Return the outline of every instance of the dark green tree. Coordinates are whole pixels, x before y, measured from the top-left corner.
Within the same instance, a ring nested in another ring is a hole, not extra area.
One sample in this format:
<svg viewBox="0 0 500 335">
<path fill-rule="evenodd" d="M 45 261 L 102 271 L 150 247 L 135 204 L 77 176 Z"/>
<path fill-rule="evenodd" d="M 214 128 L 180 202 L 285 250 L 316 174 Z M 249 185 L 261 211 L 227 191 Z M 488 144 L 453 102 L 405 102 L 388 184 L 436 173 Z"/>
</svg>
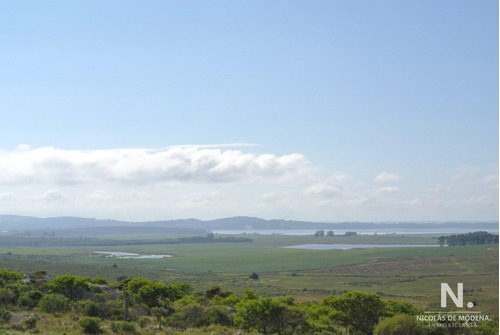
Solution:
<svg viewBox="0 0 500 335">
<path fill-rule="evenodd" d="M 205 292 L 205 296 L 207 299 L 211 299 L 216 296 L 221 294 L 222 291 L 220 287 L 218 286 L 213 286 Z"/>
<path fill-rule="evenodd" d="M 90 287 L 88 283 L 89 277 L 81 277 L 67 274 L 65 275 L 55 277 L 52 282 L 49 286 L 49 291 L 52 293 L 56 293 L 61 294 L 65 296 L 71 300 L 76 301 L 82 299 L 84 292 L 90 290 Z"/>
<path fill-rule="evenodd" d="M 70 311 L 71 307 L 70 300 L 64 296 L 60 294 L 53 293 L 51 294 L 46 294 L 39 300 L 38 307 L 43 311 L 54 314 L 57 313 L 64 313 Z"/>
<path fill-rule="evenodd" d="M 140 289 L 141 288 L 146 285 L 153 283 L 153 282 L 145 278 L 141 277 L 137 278 L 134 278 L 126 281 L 124 288 L 125 289 L 129 292 L 133 294 L 137 294 Z"/>
<path fill-rule="evenodd" d="M 321 237 L 325 236 L 325 233 L 323 229 L 316 231 L 314 235 L 316 237 Z"/>
<path fill-rule="evenodd" d="M 173 302 L 179 300 L 191 290 L 191 286 L 186 283 L 165 284 L 161 282 L 154 282 L 142 286 L 137 293 L 136 297 L 150 308 L 153 314 L 153 307 L 157 317 L 161 330 L 161 321 L 163 317 L 169 315 L 173 310 L 171 306 Z"/>
<path fill-rule="evenodd" d="M 376 326 L 374 334 L 379 335 L 422 335 L 427 334 L 427 331 L 422 324 L 418 322 L 414 316 L 406 315 L 396 315 L 392 317 L 383 320 Z"/>
<path fill-rule="evenodd" d="M 258 274 L 254 272 L 255 273 L 252 273 L 249 277 L 250 279 L 257 280 L 259 279 L 259 275 Z"/>
<path fill-rule="evenodd" d="M 334 301 L 333 306 L 342 313 L 338 315 L 339 320 L 344 324 L 352 326 L 355 330 L 364 334 L 373 334 L 374 327 L 378 324 L 380 316 L 384 315 L 385 310 L 385 306 L 384 304 L 378 295 L 370 293 L 354 291 L 350 291 L 343 294 L 341 298 Z"/>
<path fill-rule="evenodd" d="M 5 269 L 0 269 L 0 287 L 4 287 L 7 284 L 14 283 L 22 279 L 24 274 L 21 272 L 14 271 L 10 271 Z"/>
<path fill-rule="evenodd" d="M 82 329 L 84 334 L 94 335 L 95 334 L 100 334 L 102 331 L 100 327 L 101 320 L 99 318 L 95 317 L 84 317 L 79 320 L 78 319 L 78 323 Z"/>
<path fill-rule="evenodd" d="M 288 301 L 273 300 L 270 298 L 262 298 L 255 300 L 249 300 L 243 301 L 238 305 L 235 320 L 235 324 L 251 331 L 256 331 L 265 334 L 287 334 L 287 331 L 298 327 L 302 325 L 304 321 L 304 317 L 299 309 Z"/>
<path fill-rule="evenodd" d="M 420 313 L 423 313 L 423 311 L 417 308 L 413 305 L 409 303 L 392 300 L 390 300 L 385 302 L 385 309 L 384 316 L 392 317 L 393 316 L 399 314 L 416 315 Z"/>
</svg>

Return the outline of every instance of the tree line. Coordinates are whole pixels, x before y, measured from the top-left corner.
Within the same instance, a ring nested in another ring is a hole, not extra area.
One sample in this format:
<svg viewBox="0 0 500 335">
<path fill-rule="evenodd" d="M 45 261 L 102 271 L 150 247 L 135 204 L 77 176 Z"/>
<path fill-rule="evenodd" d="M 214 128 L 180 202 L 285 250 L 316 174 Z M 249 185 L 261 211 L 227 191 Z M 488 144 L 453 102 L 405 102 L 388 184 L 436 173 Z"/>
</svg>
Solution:
<svg viewBox="0 0 500 335">
<path fill-rule="evenodd" d="M 195 244 L 204 243 L 231 243 L 233 242 L 248 243 L 254 242 L 252 238 L 228 236 L 222 237 L 220 236 L 216 237 L 211 232 L 205 236 L 200 236 L 182 237 L 174 239 L 141 239 L 119 240 L 110 239 L 88 238 L 76 238 L 41 236 L 15 235 L 0 236 L 0 246 L 15 247 L 25 246 L 30 247 L 67 246 L 108 246 L 131 245 L 144 245 L 167 244 L 184 244 L 191 243 Z"/>
<path fill-rule="evenodd" d="M 335 231 L 330 230 L 325 233 L 325 232 L 322 228 L 314 233 L 314 237 L 321 237 L 326 236 L 331 237 L 336 236 L 334 232 Z M 357 235 L 357 233 L 352 231 L 348 231 L 344 233 L 343 236 L 353 236 Z M 339 236 L 341 235 L 336 235 Z"/>
<path fill-rule="evenodd" d="M 52 316 L 67 315 L 84 334 L 156 334 L 165 329 L 180 331 L 198 328 L 202 330 L 213 326 L 226 333 L 242 331 L 267 335 L 320 334 L 448 334 L 445 328 L 430 329 L 417 322 L 415 316 L 423 311 L 408 303 L 392 300 L 383 301 L 377 294 L 357 291 L 349 291 L 337 296 L 330 296 L 320 301 L 297 302 L 294 297 L 259 297 L 254 291 L 247 289 L 241 297 L 232 292 L 223 290 L 217 285 L 203 292 L 195 292 L 191 284 L 180 282 L 166 283 L 145 278 L 129 278 L 111 283 L 100 277 L 93 278 L 68 274 L 49 278 L 46 271 L 38 271 L 28 276 L 20 272 L 0 269 L 0 301 L 3 305 L 0 314 L 1 328 L 42 333 L 43 329 L 39 321 L 43 319 L 48 322 Z M 485 334 L 498 333 L 498 320 L 481 326 L 475 334 Z M 23 311 L 30 311 L 21 322 L 19 318 Z M 14 314 L 18 315 L 16 323 L 10 321 Z"/>
<path fill-rule="evenodd" d="M 465 234 L 455 234 L 447 236 L 441 236 L 438 238 L 438 242 L 442 247 L 445 243 L 450 246 L 467 245 L 497 244 L 499 243 L 499 236 L 483 231 L 474 232 Z"/>
</svg>

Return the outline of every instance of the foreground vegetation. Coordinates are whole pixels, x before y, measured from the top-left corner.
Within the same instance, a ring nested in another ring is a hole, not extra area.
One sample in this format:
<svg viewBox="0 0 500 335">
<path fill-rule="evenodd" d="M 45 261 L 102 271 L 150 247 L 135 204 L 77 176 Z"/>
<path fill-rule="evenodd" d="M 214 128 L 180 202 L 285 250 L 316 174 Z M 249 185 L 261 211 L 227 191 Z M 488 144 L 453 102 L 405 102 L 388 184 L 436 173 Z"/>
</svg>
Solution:
<svg viewBox="0 0 500 335">
<path fill-rule="evenodd" d="M 429 328 L 417 321 L 415 315 L 439 307 L 440 283 L 447 282 L 453 288 L 457 281 L 464 282 L 464 302 L 473 301 L 478 310 L 494 318 L 498 313 L 498 245 L 471 245 L 439 247 L 439 236 L 421 235 L 377 235 L 327 236 L 249 236 L 253 242 L 243 243 L 226 239 L 226 243 L 130 244 L 103 246 L 98 249 L 90 246 L 12 247 L 0 248 L 0 264 L 6 277 L 0 282 L 0 301 L 3 305 L 5 323 L 0 325 L 5 334 L 81 334 L 84 330 L 112 334 L 256 334 L 343 334 L 348 330 L 350 334 L 398 334 L 395 327 L 399 325 L 410 327 L 410 334 L 445 334 L 449 333 L 496 334 L 497 320 L 482 322 L 477 327 L 464 329 Z M 400 244 L 417 245 L 410 248 L 383 248 L 342 250 L 308 250 L 280 248 L 286 246 L 309 243 Z M 120 251 L 142 254 L 170 254 L 174 257 L 161 259 L 124 259 L 107 257 L 94 251 Z M 371 322 L 357 323 L 356 314 Z M 21 278 L 18 271 L 26 272 Z M 418 247 L 427 244 L 435 247 Z M 371 311 L 371 317 L 363 314 Z"/>
<path fill-rule="evenodd" d="M 431 328 L 417 321 L 416 316 L 423 312 L 411 304 L 392 300 L 383 300 L 377 294 L 355 291 L 346 292 L 339 296 L 328 296 L 320 302 L 298 302 L 292 297 L 271 298 L 258 296 L 251 290 L 247 289 L 242 297 L 216 286 L 200 293 L 193 293 L 193 287 L 186 283 L 171 283 L 155 282 L 143 277 L 128 279 L 111 283 L 102 278 L 81 277 L 67 274 L 49 279 L 45 271 L 38 271 L 29 276 L 19 272 L 0 269 L 0 299 L 4 306 L 0 314 L 4 334 L 36 333 L 51 334 L 173 334 L 177 333 L 198 334 L 208 333 L 215 334 L 246 333 L 281 334 L 456 334 L 453 328 L 451 333 L 447 328 Z M 498 318 L 490 321 L 479 323 L 465 331 L 469 334 L 498 334 Z"/>
</svg>

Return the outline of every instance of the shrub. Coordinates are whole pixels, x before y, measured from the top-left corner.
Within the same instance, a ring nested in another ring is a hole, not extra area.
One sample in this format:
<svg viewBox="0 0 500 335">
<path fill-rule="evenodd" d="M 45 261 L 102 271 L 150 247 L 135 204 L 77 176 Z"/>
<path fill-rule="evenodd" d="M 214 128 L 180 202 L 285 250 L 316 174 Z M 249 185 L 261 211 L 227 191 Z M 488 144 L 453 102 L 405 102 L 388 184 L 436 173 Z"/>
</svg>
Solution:
<svg viewBox="0 0 500 335">
<path fill-rule="evenodd" d="M 18 306 L 27 308 L 29 307 L 33 307 L 31 303 L 30 299 L 27 293 L 26 292 L 22 292 L 17 299 L 17 304 Z"/>
<path fill-rule="evenodd" d="M 13 323 L 10 325 L 10 329 L 13 330 L 20 332 L 24 332 L 25 329 L 24 328 L 22 324 L 20 323 Z M 10 333 L 8 333 L 8 335 L 12 334 Z"/>
<path fill-rule="evenodd" d="M 27 308 L 32 308 L 36 307 L 39 301 L 43 295 L 43 293 L 39 291 L 33 291 L 31 292 L 25 292 L 21 293 L 17 299 L 17 305 L 20 306 Z"/>
<path fill-rule="evenodd" d="M 7 310 L 3 309 L 0 309 L 0 322 L 5 322 L 9 321 L 11 317 L 11 313 Z"/>
<path fill-rule="evenodd" d="M 82 306 L 83 306 L 82 310 L 84 315 L 90 317 L 98 317 L 99 315 L 99 306 L 96 302 L 89 300 L 83 300 L 85 301 L 81 301 Z"/>
<path fill-rule="evenodd" d="M 24 273 L 23 272 L 11 271 L 4 269 L 0 269 L 0 278 L 4 280 L 7 283 L 12 282 L 12 283 L 23 278 Z"/>
<path fill-rule="evenodd" d="M 49 285 L 51 293 L 56 293 L 61 294 L 70 299 L 74 301 L 78 301 L 82 298 L 85 291 L 89 291 L 90 287 L 88 283 L 88 277 L 80 277 L 67 274 L 62 276 L 56 276 Z"/>
<path fill-rule="evenodd" d="M 138 318 L 137 322 L 141 328 L 145 328 L 147 325 L 151 323 L 151 318 L 146 316 L 140 316 L 142 317 Z"/>
<path fill-rule="evenodd" d="M 16 293 L 12 290 L 8 288 L 0 288 L 0 300 L 4 305 L 5 308 L 7 308 L 7 305 L 11 303 L 17 299 L 17 297 Z"/>
<path fill-rule="evenodd" d="M 38 306 L 42 311 L 53 314 L 58 313 L 65 313 L 70 311 L 71 307 L 70 300 L 64 296 L 59 294 L 47 294 L 42 297 L 39 302 Z"/>
<path fill-rule="evenodd" d="M 247 330 L 260 332 L 266 334 L 287 334 L 289 329 L 295 329 L 300 328 L 303 322 L 301 313 L 294 305 L 289 305 L 288 300 L 282 301 L 269 298 L 262 298 L 255 300 L 248 300 L 240 303 L 234 320 L 235 324 Z"/>
<path fill-rule="evenodd" d="M 101 320 L 99 318 L 95 317 L 82 317 L 78 322 L 78 323 L 83 330 L 84 335 L 85 334 L 100 334 L 101 332 L 100 324 Z"/>
<path fill-rule="evenodd" d="M 102 313 L 102 317 L 113 320 L 122 320 L 123 318 L 123 303 L 115 299 L 111 299 L 104 302 L 101 312 Z"/>
<path fill-rule="evenodd" d="M 235 294 L 234 293 L 224 298 L 222 301 L 221 305 L 227 306 L 234 307 L 240 302 L 240 298 Z"/>
<path fill-rule="evenodd" d="M 214 325 L 229 326 L 233 326 L 234 324 L 230 310 L 224 306 L 211 306 L 204 314 L 200 321 L 201 325 Z"/>
<path fill-rule="evenodd" d="M 102 285 L 106 285 L 108 284 L 107 280 L 101 277 L 95 277 L 91 279 L 90 278 L 90 282 L 96 284 Z"/>
<path fill-rule="evenodd" d="M 32 329 L 36 328 L 36 324 L 39 319 L 37 316 L 31 316 L 23 322 L 25 327 L 28 329 Z"/>
<path fill-rule="evenodd" d="M 426 334 L 425 330 L 422 325 L 418 323 L 414 317 L 409 315 L 397 315 L 385 319 L 380 322 L 375 329 L 375 334 L 380 335 L 415 335 Z"/>
<path fill-rule="evenodd" d="M 111 327 L 112 331 L 117 334 L 137 334 L 136 327 L 135 329 L 135 324 L 132 322 L 112 322 Z"/>
<path fill-rule="evenodd" d="M 252 273 L 249 277 L 250 279 L 257 280 L 259 279 L 259 275 L 256 273 Z"/>
</svg>

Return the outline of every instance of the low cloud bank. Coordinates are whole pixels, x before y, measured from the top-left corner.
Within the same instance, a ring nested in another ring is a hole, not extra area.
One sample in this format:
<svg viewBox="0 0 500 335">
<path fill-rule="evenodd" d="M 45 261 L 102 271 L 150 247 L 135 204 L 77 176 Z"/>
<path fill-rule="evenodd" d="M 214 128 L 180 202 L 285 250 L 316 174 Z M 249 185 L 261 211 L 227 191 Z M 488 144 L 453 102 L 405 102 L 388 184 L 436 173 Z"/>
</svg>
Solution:
<svg viewBox="0 0 500 335">
<path fill-rule="evenodd" d="M 262 180 L 292 177 L 305 173 L 310 165 L 305 156 L 297 153 L 280 156 L 269 154 L 258 155 L 237 150 L 226 150 L 191 147 L 173 147 L 162 150 L 136 149 L 83 150 L 65 150 L 52 147 L 45 147 L 33 149 L 21 147 L 17 151 L 0 153 L 0 185 L 14 185 L 34 183 L 69 184 L 92 183 L 119 183 L 142 184 L 169 182 L 236 183 L 250 183 Z"/>
</svg>

